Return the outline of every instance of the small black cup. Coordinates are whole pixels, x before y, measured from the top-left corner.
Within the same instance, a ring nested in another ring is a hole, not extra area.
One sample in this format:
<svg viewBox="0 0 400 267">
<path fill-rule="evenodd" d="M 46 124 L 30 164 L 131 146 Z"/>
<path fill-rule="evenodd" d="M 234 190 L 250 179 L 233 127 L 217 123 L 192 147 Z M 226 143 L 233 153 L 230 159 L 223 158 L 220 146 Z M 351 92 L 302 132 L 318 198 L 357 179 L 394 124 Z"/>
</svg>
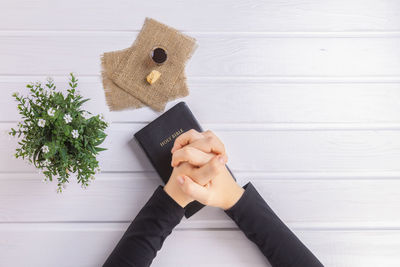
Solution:
<svg viewBox="0 0 400 267">
<path fill-rule="evenodd" d="M 162 65 L 167 59 L 167 53 L 165 49 L 161 47 L 157 47 L 153 48 L 150 54 L 151 59 L 158 65 Z"/>
</svg>

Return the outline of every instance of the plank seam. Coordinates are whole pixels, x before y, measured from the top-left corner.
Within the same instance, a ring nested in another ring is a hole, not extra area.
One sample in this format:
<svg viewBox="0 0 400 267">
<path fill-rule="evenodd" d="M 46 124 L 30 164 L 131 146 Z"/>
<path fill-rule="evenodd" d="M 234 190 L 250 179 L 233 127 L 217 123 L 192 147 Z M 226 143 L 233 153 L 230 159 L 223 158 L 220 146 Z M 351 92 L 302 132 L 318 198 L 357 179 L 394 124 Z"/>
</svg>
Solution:
<svg viewBox="0 0 400 267">
<path fill-rule="evenodd" d="M 396 38 L 400 37 L 400 30 L 381 31 L 377 30 L 371 31 L 189 31 L 180 29 L 183 33 L 194 36 L 199 36 L 203 37 L 228 36 L 251 38 L 326 38 Z M 49 30 L 30 30 L 22 29 L 18 30 L 6 29 L 0 29 L 0 36 L 15 36 L 28 35 L 32 36 L 39 35 L 58 35 L 85 34 L 92 34 L 96 35 L 109 34 L 119 34 L 123 35 L 130 34 L 138 34 L 141 29 L 123 30 L 97 30 L 71 29 Z"/>
<path fill-rule="evenodd" d="M 232 170 L 236 176 L 247 177 L 252 180 L 257 181 L 261 180 L 264 181 L 296 180 L 312 181 L 315 180 L 319 181 L 324 180 L 330 181 L 335 180 L 396 180 L 400 179 L 400 171 L 390 171 L 368 172 L 349 171 L 347 172 L 314 172 L 296 171 L 286 172 L 284 171 L 280 172 L 256 171 L 252 172 L 250 171 L 236 170 L 232 168 Z M 150 178 L 146 177 L 145 179 L 150 179 L 159 180 L 158 175 L 155 171 L 102 171 L 98 179 L 106 180 L 110 179 L 115 180 L 115 175 L 124 175 L 120 180 L 131 179 L 144 179 L 143 175 L 155 176 Z M 20 172 L 0 171 L 0 180 L 13 180 L 17 179 L 24 180 L 35 180 L 39 178 L 37 172 Z M 32 177 L 16 178 L 14 177 L 10 178 L 9 175 L 15 176 L 18 175 L 27 175 Z M 243 179 L 238 178 L 239 180 Z"/>
<path fill-rule="evenodd" d="M 50 225 L 58 227 L 64 225 L 69 227 L 70 226 L 76 225 L 85 227 L 89 225 L 103 226 L 103 227 L 107 226 L 111 227 L 120 226 L 120 230 L 126 230 L 126 227 L 133 221 L 131 220 L 127 221 L 18 221 L 0 222 L 0 229 L 10 227 L 10 228 L 17 227 L 17 228 L 28 225 L 33 226 L 41 226 Z M 348 232 L 361 231 L 363 232 L 368 231 L 400 231 L 400 226 L 344 226 L 326 226 L 313 224 L 312 226 L 296 226 L 296 224 L 286 223 L 291 230 L 298 231 L 350 231 Z M 178 226 L 174 231 L 241 231 L 236 227 L 191 227 L 185 224 L 189 223 L 185 222 L 183 224 Z M 24 231 L 31 230 L 28 228 L 23 228 Z M 52 228 L 48 231 L 54 231 L 54 228 Z M 227 219 L 226 222 L 232 222 Z M 194 223 L 199 225 L 199 222 Z M 203 221 L 202 223 L 208 223 Z"/>
<path fill-rule="evenodd" d="M 362 84 L 381 83 L 400 83 L 400 76 L 392 75 L 370 76 L 239 76 L 188 76 L 189 83 L 199 84 L 218 83 L 230 83 L 259 84 L 263 83 L 274 84 L 332 84 L 347 84 L 358 83 Z M 24 82 L 28 83 L 30 81 L 45 80 L 46 77 L 50 76 L 57 79 L 67 79 L 68 75 L 37 74 L 33 75 L 29 74 L 18 74 L 12 73 L 6 74 L 0 74 L 0 82 Z M 81 80 L 88 80 L 85 82 L 100 82 L 101 77 L 100 74 L 77 74 Z"/>
<path fill-rule="evenodd" d="M 229 123 L 218 122 L 214 123 L 203 123 L 203 129 L 210 129 L 227 132 L 234 131 L 240 132 L 241 131 L 400 131 L 400 122 L 381 122 L 371 123 L 343 122 L 331 122 L 327 123 L 321 122 L 300 122 L 296 123 L 288 122 L 267 122 L 255 123 L 241 122 Z M 119 121 L 117 120 L 110 123 L 118 128 L 121 127 L 126 127 L 123 125 L 129 125 L 143 127 L 151 121 Z M 9 128 L 14 126 L 20 120 L 12 120 L 6 121 L 0 121 L 0 127 Z M 7 124 L 11 125 L 6 126 Z"/>
</svg>

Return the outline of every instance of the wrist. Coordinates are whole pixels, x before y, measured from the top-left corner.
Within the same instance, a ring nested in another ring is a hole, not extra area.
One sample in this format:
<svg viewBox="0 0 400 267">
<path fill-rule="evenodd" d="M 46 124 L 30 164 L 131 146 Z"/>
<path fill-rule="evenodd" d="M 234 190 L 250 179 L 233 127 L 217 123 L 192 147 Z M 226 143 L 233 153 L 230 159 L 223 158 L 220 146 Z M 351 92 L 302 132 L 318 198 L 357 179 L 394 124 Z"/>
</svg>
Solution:
<svg viewBox="0 0 400 267">
<path fill-rule="evenodd" d="M 228 191 L 229 193 L 226 198 L 222 206 L 220 207 L 224 210 L 227 210 L 234 206 L 239 200 L 242 196 L 244 192 L 244 188 L 240 187 L 235 181 L 232 186 L 231 190 Z"/>
<path fill-rule="evenodd" d="M 180 188 L 176 180 L 178 179 L 174 176 L 172 174 L 168 182 L 164 187 L 164 191 L 179 205 L 183 208 L 192 201 Z"/>
</svg>

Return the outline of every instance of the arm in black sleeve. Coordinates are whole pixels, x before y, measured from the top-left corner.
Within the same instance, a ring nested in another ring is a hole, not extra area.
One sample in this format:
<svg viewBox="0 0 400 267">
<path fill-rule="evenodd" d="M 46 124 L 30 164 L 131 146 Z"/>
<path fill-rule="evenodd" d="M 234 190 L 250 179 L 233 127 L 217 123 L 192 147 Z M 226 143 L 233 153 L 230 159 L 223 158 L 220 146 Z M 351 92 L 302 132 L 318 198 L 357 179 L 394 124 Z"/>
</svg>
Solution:
<svg viewBox="0 0 400 267">
<path fill-rule="evenodd" d="M 320 262 L 310 251 L 278 217 L 267 204 L 251 183 L 248 183 L 242 196 L 234 206 L 225 211 L 229 217 L 233 219 L 238 226 L 250 240 L 255 243 L 273 266 L 287 266 L 306 267 L 323 266 Z"/>
<path fill-rule="evenodd" d="M 184 209 L 180 206 L 159 186 L 128 228 L 115 248 L 102 267 L 139 267 L 150 266 L 157 253 L 161 248 L 163 243 L 167 236 L 171 233 L 173 229 L 181 220 L 184 214 Z"/>
</svg>

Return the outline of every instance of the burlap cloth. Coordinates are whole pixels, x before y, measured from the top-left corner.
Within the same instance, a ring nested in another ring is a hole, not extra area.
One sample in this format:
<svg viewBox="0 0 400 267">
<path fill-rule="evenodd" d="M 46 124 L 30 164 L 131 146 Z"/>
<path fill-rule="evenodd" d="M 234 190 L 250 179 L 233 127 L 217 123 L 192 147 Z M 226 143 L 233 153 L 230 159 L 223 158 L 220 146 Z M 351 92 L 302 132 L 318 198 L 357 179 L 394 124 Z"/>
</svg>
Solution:
<svg viewBox="0 0 400 267">
<path fill-rule="evenodd" d="M 197 46 L 195 39 L 183 34 L 172 28 L 147 17 L 143 26 L 135 41 L 131 47 L 122 50 L 104 53 L 101 58 L 102 70 L 102 78 L 107 104 L 111 110 L 120 110 L 130 108 L 139 108 L 144 106 L 148 106 L 157 111 L 164 111 L 166 103 L 177 98 L 187 96 L 189 92 L 184 71 L 186 61 L 190 58 Z M 161 65 L 156 65 L 150 57 L 150 51 L 156 47 L 163 47 L 167 52 L 167 61 Z M 162 75 L 155 83 L 150 85 L 146 80 L 147 75 L 153 70 L 158 70 Z"/>
</svg>

